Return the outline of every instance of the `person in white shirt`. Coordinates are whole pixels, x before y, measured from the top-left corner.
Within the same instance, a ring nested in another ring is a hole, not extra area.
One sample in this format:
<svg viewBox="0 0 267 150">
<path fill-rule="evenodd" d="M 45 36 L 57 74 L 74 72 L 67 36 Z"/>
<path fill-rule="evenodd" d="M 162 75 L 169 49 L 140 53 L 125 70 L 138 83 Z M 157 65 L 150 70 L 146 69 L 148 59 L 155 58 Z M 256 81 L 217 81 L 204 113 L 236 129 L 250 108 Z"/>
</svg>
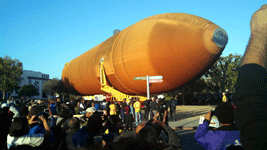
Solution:
<svg viewBox="0 0 267 150">
<path fill-rule="evenodd" d="M 86 110 L 85 100 L 82 100 L 82 101 L 79 106 L 79 112 L 81 113 Z"/>
<path fill-rule="evenodd" d="M 45 134 L 29 134 L 30 128 L 30 124 L 36 123 L 37 122 L 32 120 L 34 120 L 36 116 L 32 116 L 29 121 L 28 121 L 26 117 L 20 117 L 14 118 L 11 124 L 9 133 L 7 137 L 7 148 L 9 149 L 13 147 L 15 147 L 19 145 L 28 145 L 32 147 L 36 147 L 40 146 L 43 142 L 45 137 L 49 136 L 51 133 L 46 120 L 43 116 L 40 116 L 39 118 L 43 123 L 45 130 Z"/>
</svg>

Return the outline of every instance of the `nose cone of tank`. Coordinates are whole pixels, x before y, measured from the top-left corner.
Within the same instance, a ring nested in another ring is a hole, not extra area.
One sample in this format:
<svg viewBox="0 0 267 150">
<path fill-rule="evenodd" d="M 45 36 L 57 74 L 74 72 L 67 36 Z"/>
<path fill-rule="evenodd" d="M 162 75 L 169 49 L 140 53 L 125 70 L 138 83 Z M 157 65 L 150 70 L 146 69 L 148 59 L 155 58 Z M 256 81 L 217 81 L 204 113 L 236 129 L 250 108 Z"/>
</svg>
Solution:
<svg viewBox="0 0 267 150">
<path fill-rule="evenodd" d="M 213 36 L 213 40 L 216 45 L 221 48 L 223 48 L 227 45 L 228 41 L 228 36 L 226 32 L 226 31 L 221 28 L 218 28 L 214 31 Z"/>
</svg>

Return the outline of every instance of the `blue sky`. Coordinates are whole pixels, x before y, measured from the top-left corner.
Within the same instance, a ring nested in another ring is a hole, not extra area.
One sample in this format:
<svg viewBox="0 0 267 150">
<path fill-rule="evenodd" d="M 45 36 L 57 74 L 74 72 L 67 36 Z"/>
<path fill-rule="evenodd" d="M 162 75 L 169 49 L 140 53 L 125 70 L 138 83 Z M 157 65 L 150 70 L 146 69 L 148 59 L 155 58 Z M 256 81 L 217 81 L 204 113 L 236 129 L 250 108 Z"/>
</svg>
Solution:
<svg viewBox="0 0 267 150">
<path fill-rule="evenodd" d="M 80 55 L 101 43 L 113 35 L 113 30 L 116 29 L 122 30 L 131 25 L 143 19 L 153 15 L 165 13 L 186 13 L 196 15 L 202 17 L 211 21 L 223 28 L 228 33 L 229 41 L 222 55 L 225 56 L 231 54 L 244 54 L 250 33 L 250 29 L 249 25 L 252 14 L 263 5 L 266 0 L 220 0 L 152 0 L 71 0 L 17 0 L 1 1 L 0 12 L 0 57 L 7 55 L 14 59 L 19 59 L 23 64 L 23 69 L 37 71 L 50 75 L 50 78 L 61 78 L 61 74 L 65 63 L 70 61 Z"/>
</svg>

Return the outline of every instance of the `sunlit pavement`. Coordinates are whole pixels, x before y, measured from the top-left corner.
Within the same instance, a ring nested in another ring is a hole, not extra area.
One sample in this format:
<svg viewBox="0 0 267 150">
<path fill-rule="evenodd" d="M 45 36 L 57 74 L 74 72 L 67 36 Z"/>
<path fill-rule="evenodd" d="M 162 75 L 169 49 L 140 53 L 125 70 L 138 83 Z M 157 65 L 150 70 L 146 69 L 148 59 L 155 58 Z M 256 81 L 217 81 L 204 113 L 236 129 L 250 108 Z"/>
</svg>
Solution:
<svg viewBox="0 0 267 150">
<path fill-rule="evenodd" d="M 176 121 L 170 118 L 169 121 L 169 126 L 173 127 L 177 127 L 181 126 L 186 127 L 196 127 L 199 125 L 199 121 L 200 117 L 201 116 L 205 115 L 207 112 L 215 108 L 215 106 L 177 106 L 176 109 Z"/>
</svg>

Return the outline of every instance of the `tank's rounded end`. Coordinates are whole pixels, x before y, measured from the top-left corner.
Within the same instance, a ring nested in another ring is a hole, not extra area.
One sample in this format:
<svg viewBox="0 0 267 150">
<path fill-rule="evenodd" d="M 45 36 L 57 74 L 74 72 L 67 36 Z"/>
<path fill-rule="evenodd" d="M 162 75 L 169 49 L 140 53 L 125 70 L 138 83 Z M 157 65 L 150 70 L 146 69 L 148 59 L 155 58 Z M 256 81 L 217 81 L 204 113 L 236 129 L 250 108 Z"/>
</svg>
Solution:
<svg viewBox="0 0 267 150">
<path fill-rule="evenodd" d="M 223 48 L 227 45 L 228 41 L 228 36 L 226 32 L 226 31 L 221 28 L 218 28 L 214 31 L 213 36 L 213 40 L 216 45 L 221 48 Z"/>
</svg>

